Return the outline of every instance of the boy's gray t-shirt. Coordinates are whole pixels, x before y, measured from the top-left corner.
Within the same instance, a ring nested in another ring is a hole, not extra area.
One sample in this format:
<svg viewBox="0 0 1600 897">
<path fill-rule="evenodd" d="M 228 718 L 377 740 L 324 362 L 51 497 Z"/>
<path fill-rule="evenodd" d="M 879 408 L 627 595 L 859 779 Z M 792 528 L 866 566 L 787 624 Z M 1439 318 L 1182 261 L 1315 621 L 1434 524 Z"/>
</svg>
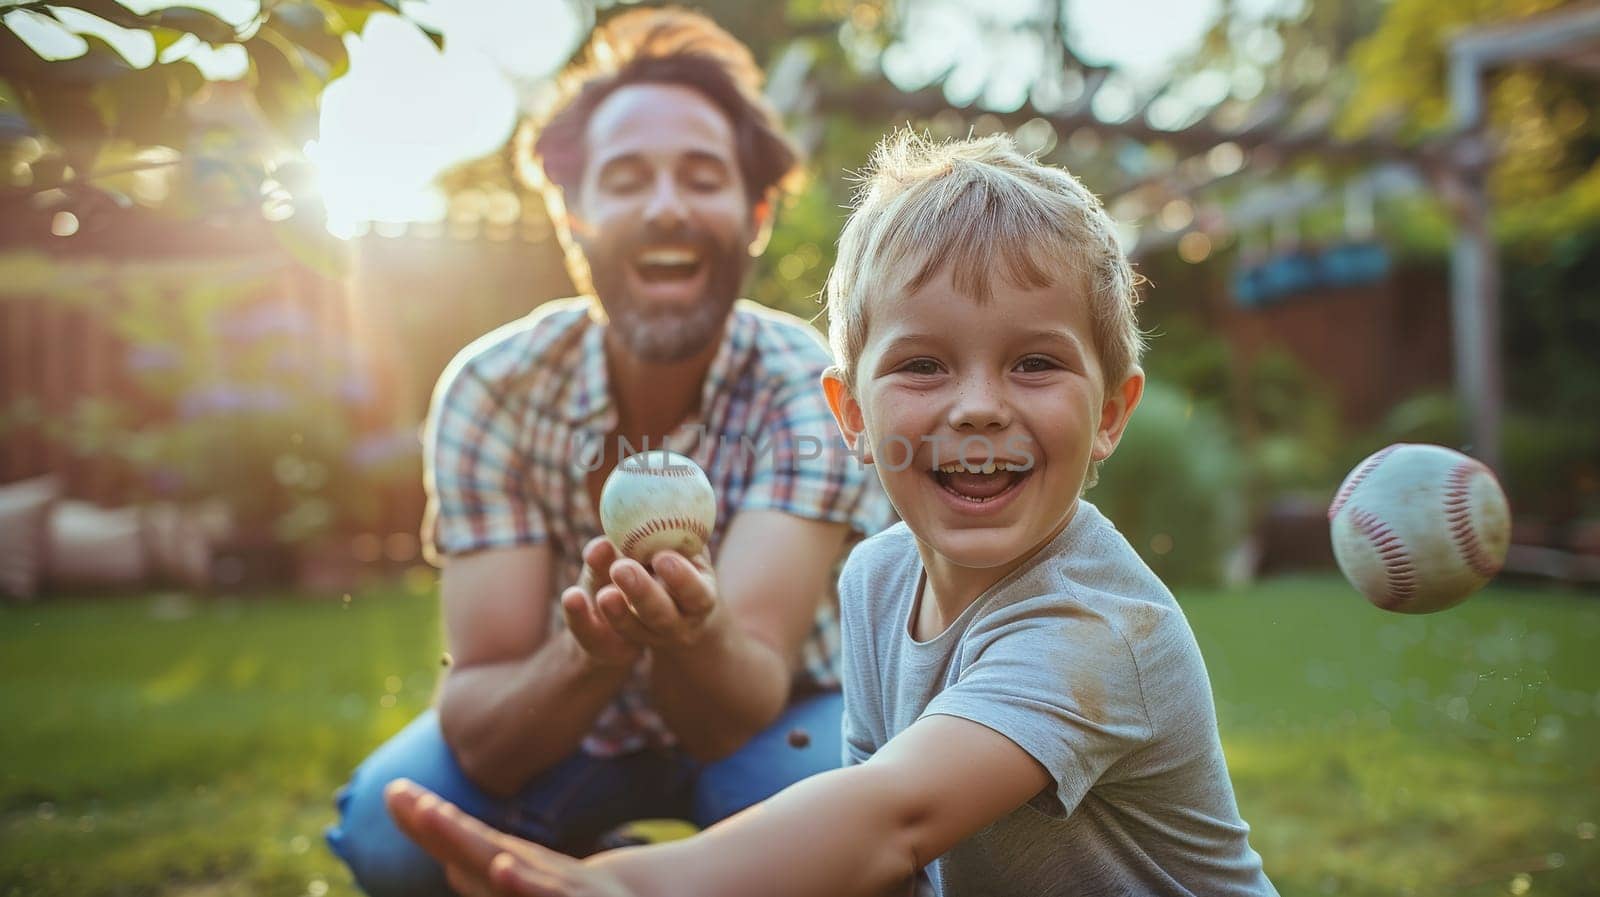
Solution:
<svg viewBox="0 0 1600 897">
<path fill-rule="evenodd" d="M 861 763 L 920 718 L 937 714 L 963 718 L 1000 732 L 1036 759 L 1054 779 L 1054 787 L 959 844 L 926 869 L 937 893 L 946 897 L 1024 895 L 1275 895 L 1237 809 L 1219 738 L 1207 672 L 1188 623 L 1168 589 L 1094 505 L 1080 501 L 1072 521 L 1049 545 L 978 598 L 946 631 L 926 642 L 913 641 L 909 628 L 924 573 L 913 535 L 903 521 L 856 546 L 841 574 L 845 766 Z"/>
</svg>

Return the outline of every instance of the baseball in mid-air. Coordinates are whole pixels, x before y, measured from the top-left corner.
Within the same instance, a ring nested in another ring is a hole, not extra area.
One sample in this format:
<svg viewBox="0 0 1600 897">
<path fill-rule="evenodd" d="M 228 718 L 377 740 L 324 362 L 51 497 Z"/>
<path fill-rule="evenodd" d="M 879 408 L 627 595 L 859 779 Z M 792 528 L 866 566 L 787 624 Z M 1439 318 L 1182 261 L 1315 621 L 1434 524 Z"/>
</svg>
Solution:
<svg viewBox="0 0 1600 897">
<path fill-rule="evenodd" d="M 716 495 L 705 473 L 691 458 L 668 450 L 654 450 L 627 456 L 616 467 L 603 484 L 599 502 L 600 519 L 605 535 L 622 554 L 646 564 L 661 550 L 674 550 L 690 558 L 708 544 L 716 521 Z"/>
<path fill-rule="evenodd" d="M 1419 615 L 1455 606 L 1494 577 L 1502 568 L 1509 544 L 1510 516 L 1507 501 L 1496 477 L 1484 464 L 1455 451 L 1436 445 L 1402 443 L 1388 446 L 1366 458 L 1345 479 L 1328 510 L 1334 554 L 1344 576 L 1375 605 L 1386 610 Z"/>
</svg>

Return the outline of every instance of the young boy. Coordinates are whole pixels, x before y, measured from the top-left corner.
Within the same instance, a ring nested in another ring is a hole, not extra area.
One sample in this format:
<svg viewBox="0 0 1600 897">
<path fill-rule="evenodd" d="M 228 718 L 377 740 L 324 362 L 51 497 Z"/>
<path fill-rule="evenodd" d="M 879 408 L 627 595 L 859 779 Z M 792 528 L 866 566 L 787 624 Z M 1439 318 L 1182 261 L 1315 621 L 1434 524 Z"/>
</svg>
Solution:
<svg viewBox="0 0 1600 897">
<path fill-rule="evenodd" d="M 1114 449 L 1143 391 L 1134 277 L 1100 204 L 1071 175 L 1023 157 L 1004 136 L 937 144 L 899 133 L 880 146 L 845 233 L 829 286 L 830 336 L 837 362 L 823 384 L 844 437 L 877 472 L 903 521 L 857 546 L 841 575 L 846 768 L 812 777 L 689 840 L 573 860 L 491 831 L 407 782 L 390 788 L 389 807 L 403 828 L 445 863 L 461 892 L 536 895 L 819 895 L 903 893 L 918 874 L 940 895 L 1275 895 L 1248 840 L 1228 779 L 1204 663 L 1179 605 L 1108 520 L 1079 496 Z"/>
</svg>

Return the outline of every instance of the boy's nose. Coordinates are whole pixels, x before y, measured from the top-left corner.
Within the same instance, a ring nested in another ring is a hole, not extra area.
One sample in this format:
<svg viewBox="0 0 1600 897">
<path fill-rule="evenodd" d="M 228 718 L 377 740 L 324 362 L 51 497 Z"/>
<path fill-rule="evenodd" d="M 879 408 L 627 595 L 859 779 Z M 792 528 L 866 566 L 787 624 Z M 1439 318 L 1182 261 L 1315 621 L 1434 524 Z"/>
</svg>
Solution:
<svg viewBox="0 0 1600 897">
<path fill-rule="evenodd" d="M 1003 429 L 1011 423 L 1011 413 L 1002 391 L 991 379 L 985 378 L 962 384 L 958 390 L 956 399 L 949 412 L 948 423 L 951 428 L 960 431 Z"/>
</svg>

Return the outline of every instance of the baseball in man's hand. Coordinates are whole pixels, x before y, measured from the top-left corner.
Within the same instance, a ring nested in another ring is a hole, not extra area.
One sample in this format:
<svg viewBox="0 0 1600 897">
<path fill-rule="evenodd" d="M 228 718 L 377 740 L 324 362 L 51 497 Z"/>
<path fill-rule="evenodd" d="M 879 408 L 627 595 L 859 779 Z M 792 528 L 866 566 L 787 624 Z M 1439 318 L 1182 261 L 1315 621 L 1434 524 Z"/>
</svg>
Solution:
<svg viewBox="0 0 1600 897">
<path fill-rule="evenodd" d="M 617 465 L 602 487 L 599 504 L 600 520 L 606 536 L 622 554 L 647 565 L 654 555 L 663 550 L 674 550 L 691 559 L 708 544 L 716 519 L 716 495 L 705 473 L 690 457 L 666 450 L 654 450 L 628 456 Z"/>
</svg>

